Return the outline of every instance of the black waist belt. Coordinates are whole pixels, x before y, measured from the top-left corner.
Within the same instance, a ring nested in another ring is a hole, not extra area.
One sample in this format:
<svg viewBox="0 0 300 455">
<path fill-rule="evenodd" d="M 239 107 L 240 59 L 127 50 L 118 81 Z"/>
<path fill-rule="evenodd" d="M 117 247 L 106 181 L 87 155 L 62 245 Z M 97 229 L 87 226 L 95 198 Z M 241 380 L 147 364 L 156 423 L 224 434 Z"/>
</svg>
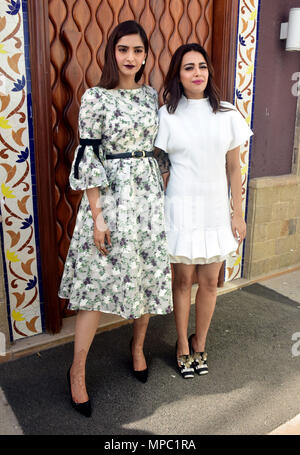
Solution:
<svg viewBox="0 0 300 455">
<path fill-rule="evenodd" d="M 79 143 L 80 145 L 74 166 L 74 177 L 79 180 L 79 164 L 83 156 L 85 147 L 88 146 L 92 146 L 95 154 L 99 161 L 103 165 L 102 161 L 99 154 L 99 147 L 101 144 L 101 139 L 80 139 Z M 154 156 L 154 151 L 149 152 L 145 151 L 137 151 L 139 152 L 126 153 L 112 154 L 108 154 L 104 157 L 107 159 L 130 158 L 134 158 L 149 157 Z"/>
<path fill-rule="evenodd" d="M 135 158 L 150 157 L 154 156 L 154 152 L 153 151 L 149 152 L 145 151 L 137 151 L 139 152 L 126 153 L 112 154 L 108 154 L 106 155 L 106 159 L 110 159 L 129 158 Z"/>
<path fill-rule="evenodd" d="M 99 154 L 99 147 L 101 144 L 101 139 L 80 139 L 79 144 L 80 144 L 80 148 L 79 148 L 74 166 L 74 177 L 79 180 L 79 164 L 83 156 L 85 147 L 88 146 L 92 146 L 93 148 L 94 153 L 101 163 L 103 165 L 102 161 Z"/>
</svg>

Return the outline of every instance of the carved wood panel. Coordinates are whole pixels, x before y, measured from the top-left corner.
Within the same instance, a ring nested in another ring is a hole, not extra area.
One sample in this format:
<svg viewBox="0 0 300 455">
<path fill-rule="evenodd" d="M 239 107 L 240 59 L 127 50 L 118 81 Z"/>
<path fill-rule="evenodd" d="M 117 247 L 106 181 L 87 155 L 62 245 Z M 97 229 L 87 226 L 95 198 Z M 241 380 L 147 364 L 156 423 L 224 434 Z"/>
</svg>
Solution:
<svg viewBox="0 0 300 455">
<path fill-rule="evenodd" d="M 103 66 L 105 47 L 109 33 L 120 22 L 131 19 L 138 21 L 144 28 L 149 39 L 149 54 L 144 78 L 144 82 L 153 86 L 159 91 L 161 100 L 164 77 L 167 71 L 171 55 L 179 45 L 189 42 L 199 42 L 211 53 L 212 39 L 213 0 L 171 0 L 167 1 L 147 0 L 49 0 L 48 5 L 51 69 L 50 69 L 52 100 L 53 163 L 55 170 L 55 194 L 59 271 L 59 280 L 62 274 L 63 268 L 74 226 L 81 195 L 69 188 L 68 180 L 73 154 L 78 142 L 77 122 L 81 96 L 87 88 L 98 84 Z M 64 309 L 67 302 L 62 302 L 62 311 L 68 314 Z"/>
</svg>

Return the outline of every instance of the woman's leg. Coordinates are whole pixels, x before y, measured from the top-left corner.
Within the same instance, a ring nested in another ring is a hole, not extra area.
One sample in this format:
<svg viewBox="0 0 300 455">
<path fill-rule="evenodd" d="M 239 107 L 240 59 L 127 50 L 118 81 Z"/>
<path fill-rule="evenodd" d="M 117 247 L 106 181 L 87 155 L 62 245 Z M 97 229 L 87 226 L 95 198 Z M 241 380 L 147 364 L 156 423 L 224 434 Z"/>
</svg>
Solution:
<svg viewBox="0 0 300 455">
<path fill-rule="evenodd" d="M 143 350 L 144 342 L 150 317 L 148 313 L 139 318 L 134 320 L 133 325 L 133 334 L 132 349 L 133 367 L 135 371 L 141 371 L 146 370 L 147 366 Z"/>
<path fill-rule="evenodd" d="M 70 372 L 72 395 L 73 400 L 76 403 L 82 403 L 88 401 L 89 398 L 87 392 L 85 382 L 85 368 L 87 356 L 92 342 L 99 324 L 101 313 L 98 311 L 79 311 L 76 317 L 75 335 L 74 344 L 74 357 Z"/>
<path fill-rule="evenodd" d="M 193 349 L 198 352 L 204 352 L 205 350 L 206 339 L 216 304 L 217 290 L 217 286 L 219 273 L 222 263 L 211 263 L 213 264 L 197 265 L 197 271 L 198 289 L 195 300 L 196 308 L 196 331 L 195 336 L 192 341 Z"/>
<path fill-rule="evenodd" d="M 191 301 L 191 290 L 193 282 L 193 276 L 196 265 L 177 264 L 173 264 L 174 268 L 173 295 L 173 299 L 174 311 L 177 334 L 177 355 L 185 355 L 189 354 L 188 338 L 187 334 Z"/>
</svg>

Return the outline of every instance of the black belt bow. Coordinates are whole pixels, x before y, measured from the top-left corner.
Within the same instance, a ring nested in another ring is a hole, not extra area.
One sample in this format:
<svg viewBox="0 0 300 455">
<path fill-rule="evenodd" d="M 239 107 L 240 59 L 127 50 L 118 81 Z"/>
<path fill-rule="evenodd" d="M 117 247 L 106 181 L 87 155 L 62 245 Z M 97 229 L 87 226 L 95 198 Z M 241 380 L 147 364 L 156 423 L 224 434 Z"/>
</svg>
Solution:
<svg viewBox="0 0 300 455">
<path fill-rule="evenodd" d="M 99 147 L 101 144 L 101 139 L 81 139 L 81 137 L 79 142 L 80 146 L 80 149 L 79 147 L 74 167 L 74 177 L 79 180 L 79 164 L 83 156 L 85 147 L 87 146 L 91 146 L 93 147 L 93 151 L 100 162 L 103 166 L 103 163 L 100 157 L 99 152 Z"/>
</svg>

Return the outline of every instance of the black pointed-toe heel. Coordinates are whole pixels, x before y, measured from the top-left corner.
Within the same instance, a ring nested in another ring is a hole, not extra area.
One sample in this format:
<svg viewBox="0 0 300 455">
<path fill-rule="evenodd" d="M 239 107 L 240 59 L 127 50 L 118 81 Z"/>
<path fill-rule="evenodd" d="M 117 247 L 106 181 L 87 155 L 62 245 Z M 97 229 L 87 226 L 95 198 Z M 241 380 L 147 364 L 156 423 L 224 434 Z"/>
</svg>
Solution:
<svg viewBox="0 0 300 455">
<path fill-rule="evenodd" d="M 146 383 L 148 378 L 148 368 L 145 369 L 141 371 L 138 371 L 134 370 L 133 362 L 132 360 L 132 365 L 131 367 L 133 374 L 137 380 L 143 383 Z M 132 338 L 129 345 L 130 349 L 131 357 L 132 355 L 132 348 L 133 338 Z"/>
<path fill-rule="evenodd" d="M 67 373 L 67 379 L 69 388 L 69 392 L 71 400 L 71 403 L 74 409 L 78 412 L 86 417 L 90 417 L 92 412 L 90 399 L 86 402 L 80 403 L 76 403 L 73 401 L 71 389 L 70 372 L 70 367 Z"/>
</svg>

